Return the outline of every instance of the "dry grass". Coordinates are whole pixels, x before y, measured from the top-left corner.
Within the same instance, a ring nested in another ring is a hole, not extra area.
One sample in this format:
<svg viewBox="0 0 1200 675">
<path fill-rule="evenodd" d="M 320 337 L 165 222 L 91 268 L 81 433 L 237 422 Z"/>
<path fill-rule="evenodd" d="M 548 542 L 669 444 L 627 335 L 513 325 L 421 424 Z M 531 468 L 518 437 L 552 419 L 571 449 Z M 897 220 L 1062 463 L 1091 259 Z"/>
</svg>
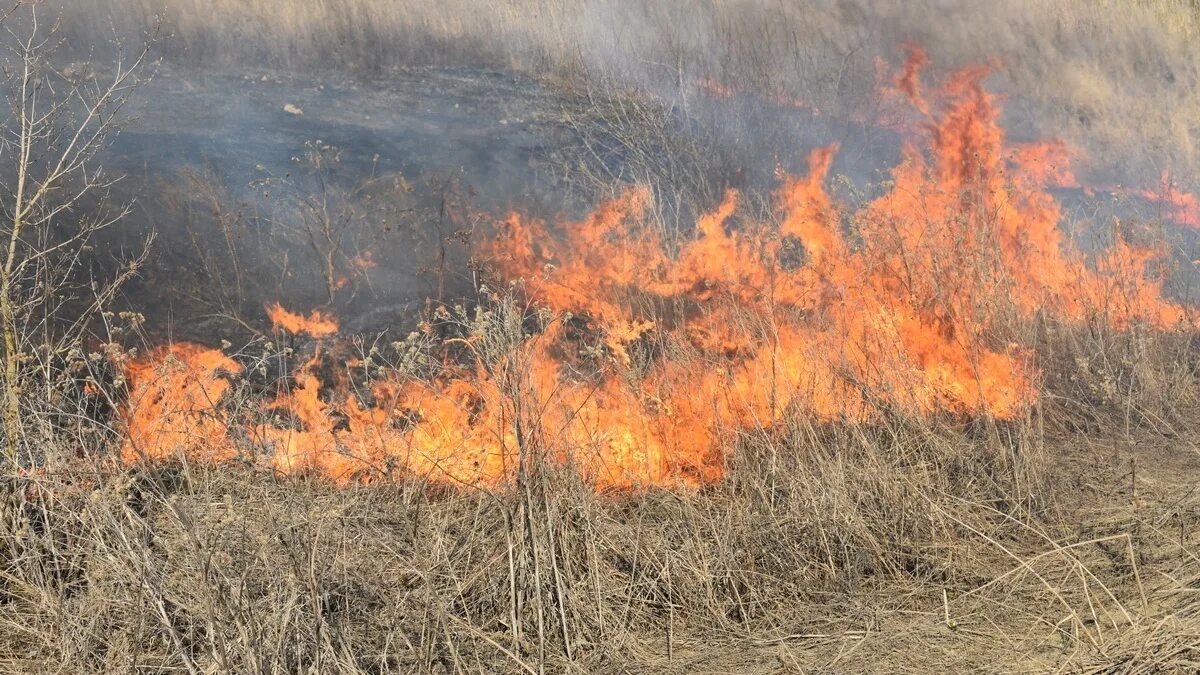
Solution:
<svg viewBox="0 0 1200 675">
<path fill-rule="evenodd" d="M 6 482 L 1 660 L 10 672 L 148 671 L 293 672 L 619 672 L 774 671 L 781 667 L 875 671 L 906 668 L 1128 667 L 1132 673 L 1194 668 L 1197 661 L 1195 498 L 1177 485 L 1157 494 L 1142 477 L 1134 506 L 1127 491 L 1099 502 L 1105 512 L 1074 526 L 1054 527 L 1044 507 L 1007 501 L 1011 473 L 998 457 L 984 461 L 958 437 L 923 432 L 886 442 L 847 435 L 831 442 L 778 445 L 741 459 L 726 483 L 702 492 L 598 497 L 566 475 L 538 475 L 525 492 L 459 492 L 406 484 L 347 490 L 241 472 L 182 467 L 135 472 L 79 471 Z M 1108 477 L 1090 467 L 1103 490 L 1129 479 Z"/>
<path fill-rule="evenodd" d="M 1005 423 L 890 418 L 870 424 L 817 424 L 797 416 L 780 426 L 743 432 L 728 448 L 726 478 L 705 488 L 598 493 L 570 470 L 530 454 L 516 482 L 494 488 L 463 488 L 414 480 L 339 488 L 319 478 L 284 478 L 256 468 L 186 464 L 120 468 L 103 449 L 81 460 L 63 449 L 39 471 L 4 478 L 0 514 L 0 667 L 13 672 L 721 672 L 1069 669 L 1082 672 L 1189 672 L 1199 665 L 1200 497 L 1195 494 L 1197 385 L 1195 344 L 1167 337 L 1048 327 L 1041 352 L 1053 389 L 1026 419 Z M 476 349 L 508 354 L 521 333 L 504 329 L 507 304 L 496 308 L 498 324 Z M 253 384 L 228 404 L 254 410 Z"/>
</svg>

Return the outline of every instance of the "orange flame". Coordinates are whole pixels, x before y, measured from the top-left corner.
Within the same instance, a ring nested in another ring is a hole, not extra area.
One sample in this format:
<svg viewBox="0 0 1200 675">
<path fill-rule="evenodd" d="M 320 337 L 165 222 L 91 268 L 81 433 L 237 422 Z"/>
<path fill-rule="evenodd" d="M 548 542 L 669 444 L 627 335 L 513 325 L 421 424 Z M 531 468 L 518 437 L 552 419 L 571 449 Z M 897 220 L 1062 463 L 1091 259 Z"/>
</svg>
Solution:
<svg viewBox="0 0 1200 675">
<path fill-rule="evenodd" d="M 1164 217 L 1177 223 L 1200 228 L 1200 199 L 1193 194 L 1180 190 L 1172 180 L 1170 174 L 1164 173 L 1157 189 L 1145 189 L 1137 191 L 1138 195 L 1147 200 L 1158 205 L 1162 208 Z"/>
<path fill-rule="evenodd" d="M 181 455 L 214 461 L 229 460 L 237 455 L 229 436 L 229 421 L 217 406 L 231 385 L 221 371 L 234 375 L 242 373 L 242 366 L 218 351 L 191 344 L 178 344 L 161 348 L 127 366 L 126 375 L 130 388 L 125 420 L 127 432 L 121 454 L 124 461 L 157 460 Z"/>
<path fill-rule="evenodd" d="M 1047 142 L 1027 144 L 1015 149 L 1010 159 L 1018 168 L 1019 173 L 1035 187 L 1041 186 L 1060 188 L 1081 188 L 1072 168 L 1071 154 L 1065 144 L 1060 141 L 1051 141 Z"/>
<path fill-rule="evenodd" d="M 268 316 L 275 327 L 296 334 L 307 334 L 314 337 L 322 337 L 332 335 L 337 333 L 339 326 L 336 320 L 323 314 L 320 310 L 314 310 L 308 317 L 288 311 L 278 303 L 273 303 L 267 307 Z"/>
<path fill-rule="evenodd" d="M 183 452 L 219 461 L 234 456 L 241 435 L 271 449 L 273 466 L 283 473 L 311 472 L 340 481 L 401 473 L 466 484 L 495 484 L 539 460 L 568 464 L 602 488 L 701 483 L 720 478 L 726 452 L 739 432 L 769 430 L 790 415 L 821 422 L 870 422 L 886 415 L 1017 418 L 1038 400 L 1038 377 L 1030 351 L 1014 343 L 1011 321 L 1040 315 L 1066 322 L 1101 320 L 1121 329 L 1140 322 L 1164 330 L 1196 323 L 1183 308 L 1163 298 L 1162 281 L 1147 272 L 1161 253 L 1119 240 L 1089 264 L 1059 231 L 1060 210 L 1045 186 L 1075 184 L 1066 147 L 1058 142 L 1010 148 L 1000 127 L 995 97 L 984 89 L 985 68 L 962 70 L 931 95 L 923 92 L 918 74 L 925 56 L 916 48 L 894 84 L 924 121 L 894 172 L 888 191 L 856 211 L 838 205 L 825 188 L 837 148 L 813 150 L 806 177 L 784 177 L 774 197 L 775 217 L 758 223 L 741 214 L 735 191 L 696 223 L 695 236 L 670 253 L 648 215 L 653 193 L 638 186 L 601 205 L 581 222 L 552 225 L 511 213 L 479 253 L 507 280 L 518 280 L 530 299 L 557 312 L 558 319 L 499 359 L 429 381 L 390 379 L 352 387 L 350 372 L 324 373 L 319 352 L 264 406 L 262 418 L 232 435 L 218 403 L 239 365 L 217 352 L 181 345 L 130 366 L 134 389 L 125 419 L 136 455 L 157 457 Z M 337 323 L 315 311 L 308 319 L 273 306 L 268 310 L 279 327 L 320 337 L 336 333 Z M 175 359 L 188 367 L 160 379 L 164 392 L 146 389 L 163 362 Z"/>
</svg>

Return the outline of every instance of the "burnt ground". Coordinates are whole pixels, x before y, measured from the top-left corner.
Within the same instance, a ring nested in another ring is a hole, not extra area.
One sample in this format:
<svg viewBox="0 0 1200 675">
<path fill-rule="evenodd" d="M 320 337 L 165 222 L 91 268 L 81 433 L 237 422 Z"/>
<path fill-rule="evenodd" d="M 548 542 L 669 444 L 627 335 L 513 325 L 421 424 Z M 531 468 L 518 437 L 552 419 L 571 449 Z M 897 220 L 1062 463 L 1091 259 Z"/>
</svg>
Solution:
<svg viewBox="0 0 1200 675">
<path fill-rule="evenodd" d="M 898 160 L 899 140 L 889 134 L 800 109 L 743 98 L 715 101 L 699 95 L 683 106 L 640 93 L 572 91 L 527 78 L 469 68 L 392 70 L 385 80 L 358 81 L 257 70 L 216 73 L 162 65 L 133 101 L 129 123 L 99 160 L 111 173 L 124 176 L 111 199 L 136 207 L 107 237 L 104 250 L 128 257 L 153 232 L 157 237 L 148 268 L 126 290 L 126 307 L 146 314 L 151 333 L 192 340 L 243 339 L 265 325 L 263 304 L 279 300 L 294 310 L 333 308 L 354 330 L 408 330 L 423 300 L 469 297 L 475 279 L 469 265 L 469 236 L 511 209 L 542 218 L 583 215 L 613 184 L 646 178 L 646 170 L 662 172 L 665 182 L 675 181 L 680 165 L 704 165 L 687 176 L 715 200 L 726 187 L 771 189 L 777 167 L 803 172 L 810 149 L 838 142 L 841 149 L 834 169 L 863 185 Z M 345 282 L 330 294 L 322 216 L 336 223 L 336 275 Z M 583 164 L 593 181 L 586 187 L 572 177 Z M 316 218 L 309 207 L 315 199 L 322 207 Z M 369 270 L 356 266 L 369 253 Z M 307 160 L 319 153 L 321 169 Z"/>
<path fill-rule="evenodd" d="M 306 141 L 320 140 L 343 149 L 346 166 L 363 171 L 377 154 L 380 172 L 413 175 L 458 172 L 477 189 L 480 206 L 536 205 L 547 196 L 535 186 L 535 160 L 547 147 L 562 142 L 555 119 L 565 99 L 535 81 L 484 71 L 457 69 L 398 71 L 386 82 L 352 83 L 333 78 L 306 78 L 264 71 L 222 74 L 171 69 L 164 65 L 136 98 L 132 122 L 110 150 L 104 162 L 117 171 L 164 175 L 203 163 L 215 167 L 233 188 L 244 187 L 262 173 L 257 167 L 285 172 Z"/>
<path fill-rule="evenodd" d="M 418 70 L 396 74 L 386 82 L 362 83 L 310 80 L 259 71 L 234 74 L 204 73 L 163 68 L 137 96 L 132 120 L 100 160 L 109 171 L 124 175 L 113 199 L 135 203 L 134 212 L 110 233 L 120 250 L 131 251 L 153 231 L 157 237 L 148 268 L 126 292 L 128 307 L 148 314 L 150 330 L 178 338 L 211 340 L 245 335 L 247 327 L 262 325 L 264 303 L 278 300 L 299 311 L 332 305 L 358 329 L 404 328 L 412 325 L 416 307 L 424 298 L 470 293 L 466 235 L 484 215 L 515 209 L 545 216 L 572 209 L 569 191 L 559 189 L 544 167 L 549 156 L 572 141 L 559 119 L 571 101 L 536 82 L 488 72 L 461 70 Z M 326 253 L 335 249 L 336 276 L 344 278 L 331 303 L 324 267 Z M 324 230 L 327 222 L 335 232 L 332 246 Z M 320 169 L 307 160 L 319 154 Z"/>
</svg>

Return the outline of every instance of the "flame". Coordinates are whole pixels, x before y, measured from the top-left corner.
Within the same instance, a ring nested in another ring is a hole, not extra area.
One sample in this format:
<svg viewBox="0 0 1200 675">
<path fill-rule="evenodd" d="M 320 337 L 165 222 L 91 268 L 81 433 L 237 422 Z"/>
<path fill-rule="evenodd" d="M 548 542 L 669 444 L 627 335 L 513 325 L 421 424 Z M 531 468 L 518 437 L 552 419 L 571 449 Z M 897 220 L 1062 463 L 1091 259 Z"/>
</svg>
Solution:
<svg viewBox="0 0 1200 675">
<path fill-rule="evenodd" d="M 1011 160 L 1019 169 L 1019 173 L 1034 186 L 1041 186 L 1059 188 L 1080 188 L 1081 186 L 1072 168 L 1071 153 L 1064 142 L 1058 141 L 1049 141 L 1045 142 L 1026 144 L 1018 147 L 1012 152 Z"/>
<path fill-rule="evenodd" d="M 130 389 L 125 418 L 126 439 L 121 451 L 122 460 L 132 463 L 142 460 L 160 460 L 180 455 L 213 461 L 229 460 L 238 455 L 229 436 L 229 419 L 219 408 L 219 403 L 231 385 L 223 372 L 234 376 L 242 372 L 242 366 L 219 351 L 184 343 L 161 348 L 125 367 Z"/>
<path fill-rule="evenodd" d="M 718 98 L 725 99 L 734 97 L 736 93 L 735 89 L 725 84 L 718 80 L 710 78 L 704 78 L 696 81 L 695 84 L 698 90 L 714 98 Z"/>
<path fill-rule="evenodd" d="M 1089 261 L 1060 233 L 1060 208 L 1045 187 L 1077 185 L 1065 144 L 1009 145 L 999 124 L 998 100 L 983 87 L 986 68 L 963 69 L 932 91 L 919 80 L 925 55 L 916 48 L 890 86 L 919 120 L 886 192 L 856 210 L 838 204 L 825 188 L 838 148 L 814 149 L 805 176 L 781 176 L 771 217 L 758 222 L 745 214 L 736 191 L 696 221 L 694 237 L 670 251 L 649 216 L 653 197 L 648 187 L 634 187 L 604 203 L 581 221 L 555 224 L 510 213 L 476 255 L 557 317 L 497 359 L 452 368 L 432 381 L 395 378 L 356 383 L 351 364 L 328 341 L 263 406 L 254 422 L 237 422 L 222 412 L 220 401 L 241 366 L 218 351 L 180 344 L 129 366 L 133 389 L 126 414 L 132 456 L 160 457 L 182 452 L 219 462 L 237 455 L 240 441 L 271 449 L 273 467 L 284 474 L 313 473 L 344 482 L 400 473 L 462 484 L 497 484 L 542 460 L 569 465 L 600 487 L 700 484 L 720 478 L 726 454 L 741 432 L 770 431 L 786 419 L 866 424 L 885 416 L 1017 419 L 1038 401 L 1038 370 L 1013 325 L 1040 315 L 1064 322 L 1103 321 L 1119 329 L 1142 323 L 1164 331 L 1197 324 L 1183 308 L 1163 298 L 1162 280 L 1149 272 L 1164 252 L 1119 240 Z M 337 322 L 315 311 L 307 318 L 274 305 L 268 310 L 276 326 L 321 338 L 336 334 Z"/>
<path fill-rule="evenodd" d="M 1144 189 L 1136 191 L 1137 195 L 1161 207 L 1163 211 L 1162 216 L 1177 223 L 1193 227 L 1200 228 L 1200 199 L 1193 194 L 1179 189 L 1168 173 L 1163 173 L 1158 189 Z"/>
<path fill-rule="evenodd" d="M 273 303 L 267 307 L 268 316 L 275 327 L 296 334 L 307 334 L 314 337 L 322 337 L 337 334 L 339 326 L 336 320 L 323 314 L 320 310 L 314 310 L 308 317 L 288 311 L 278 303 Z"/>
<path fill-rule="evenodd" d="M 929 64 L 929 59 L 925 50 L 918 45 L 910 44 L 905 45 L 906 59 L 900 73 L 894 77 L 894 87 L 906 98 L 910 101 L 913 107 L 923 115 L 927 117 L 931 114 L 929 105 L 922 94 L 921 72 Z"/>
<path fill-rule="evenodd" d="M 533 455 L 574 464 L 602 485 L 627 487 L 649 481 L 666 481 L 672 473 L 667 463 L 671 459 L 658 420 L 648 417 L 628 419 L 626 412 L 642 406 L 636 394 L 608 379 L 598 384 L 570 381 L 550 351 L 559 329 L 552 329 L 508 358 L 501 370 L 521 369 L 527 374 L 504 387 L 488 374 L 447 378 L 436 382 L 380 382 L 372 391 L 373 406 L 348 395 L 337 409 L 320 398 L 321 382 L 315 374 L 318 359 L 304 366 L 293 389 L 277 398 L 269 407 L 286 410 L 299 420 L 299 430 L 264 424 L 257 430 L 259 438 L 274 449 L 275 467 L 284 473 L 313 472 L 341 481 L 403 469 L 406 473 L 466 484 L 497 484 Z M 521 427 L 512 423 L 524 415 L 519 402 L 538 413 Z"/>
</svg>

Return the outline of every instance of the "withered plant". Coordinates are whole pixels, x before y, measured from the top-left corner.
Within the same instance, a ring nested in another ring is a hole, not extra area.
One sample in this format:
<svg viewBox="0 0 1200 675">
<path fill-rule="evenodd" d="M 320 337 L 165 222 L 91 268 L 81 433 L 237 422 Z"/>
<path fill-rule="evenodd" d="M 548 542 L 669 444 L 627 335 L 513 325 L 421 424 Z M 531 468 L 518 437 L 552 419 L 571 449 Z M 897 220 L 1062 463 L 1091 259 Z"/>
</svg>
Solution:
<svg viewBox="0 0 1200 675">
<path fill-rule="evenodd" d="M 5 456 L 10 466 L 31 460 L 22 456 L 22 448 L 30 449 L 28 415 L 51 413 L 75 385 L 75 376 L 63 370 L 66 361 L 79 361 L 80 349 L 95 329 L 103 331 L 109 315 L 105 314 L 123 283 L 136 273 L 150 243 L 132 251 L 94 251 L 94 239 L 128 213 L 128 206 L 109 204 L 106 197 L 114 181 L 95 161 L 97 155 L 121 129 L 123 108 L 140 83 L 151 41 L 130 45 L 115 41 L 110 73 L 102 76 L 65 74 L 55 57 L 62 44 L 56 25 L 46 25 L 37 4 L 17 3 L 2 17 L 6 108 L 0 145 L 0 194 L 3 217 L 0 221 L 0 332 L 3 338 L 2 405 Z M 100 259 L 114 272 L 103 277 L 96 260 Z"/>
</svg>

